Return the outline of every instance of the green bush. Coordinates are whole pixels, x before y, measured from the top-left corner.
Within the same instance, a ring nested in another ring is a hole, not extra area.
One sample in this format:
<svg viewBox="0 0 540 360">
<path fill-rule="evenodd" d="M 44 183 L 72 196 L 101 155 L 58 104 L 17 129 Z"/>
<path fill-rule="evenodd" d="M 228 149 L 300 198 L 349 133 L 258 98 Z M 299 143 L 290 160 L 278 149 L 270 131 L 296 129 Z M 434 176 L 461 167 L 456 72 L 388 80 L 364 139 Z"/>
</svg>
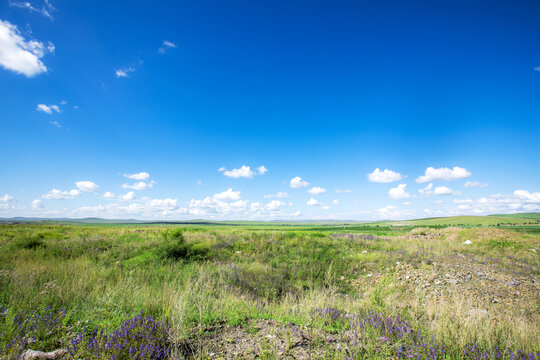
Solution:
<svg viewBox="0 0 540 360">
<path fill-rule="evenodd" d="M 209 257 L 209 248 L 201 244 L 192 244 L 186 243 L 182 230 L 180 229 L 172 231 L 163 232 L 164 242 L 158 249 L 159 256 L 163 259 L 175 261 L 184 260 L 203 260 Z"/>
<path fill-rule="evenodd" d="M 21 249 L 33 250 L 40 247 L 45 247 L 45 243 L 43 241 L 43 235 L 39 234 L 35 235 L 24 237 L 16 242 L 15 247 Z"/>
</svg>

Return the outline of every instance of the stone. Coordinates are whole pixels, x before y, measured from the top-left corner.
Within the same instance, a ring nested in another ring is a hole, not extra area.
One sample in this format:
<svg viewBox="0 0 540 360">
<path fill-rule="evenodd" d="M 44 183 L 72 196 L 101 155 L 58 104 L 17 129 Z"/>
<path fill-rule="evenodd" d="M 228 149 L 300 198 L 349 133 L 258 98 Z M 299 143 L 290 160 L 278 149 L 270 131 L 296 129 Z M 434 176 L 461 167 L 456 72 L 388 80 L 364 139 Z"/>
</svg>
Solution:
<svg viewBox="0 0 540 360">
<path fill-rule="evenodd" d="M 60 349 L 50 352 L 44 352 L 32 350 L 31 351 L 30 349 L 25 351 L 22 355 L 22 359 L 25 360 L 37 360 L 56 359 L 61 357 L 67 353 L 68 352 L 64 349 Z"/>
</svg>

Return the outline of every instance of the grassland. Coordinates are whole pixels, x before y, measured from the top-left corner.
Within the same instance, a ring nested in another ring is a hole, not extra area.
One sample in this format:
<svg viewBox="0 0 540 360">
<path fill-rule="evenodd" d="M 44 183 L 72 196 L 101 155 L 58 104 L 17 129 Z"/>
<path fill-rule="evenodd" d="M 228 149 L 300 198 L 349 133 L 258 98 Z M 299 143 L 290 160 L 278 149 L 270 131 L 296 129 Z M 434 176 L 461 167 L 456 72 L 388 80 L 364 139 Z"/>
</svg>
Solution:
<svg viewBox="0 0 540 360">
<path fill-rule="evenodd" d="M 454 220 L 428 219 L 401 224 L 277 224 L 245 223 L 209 225 L 199 224 L 28 224 L 0 225 L 0 358 L 15 359 L 27 349 L 46 351 L 68 349 L 64 357 L 89 359 L 106 358 L 242 359 L 246 358 L 279 359 L 283 358 L 368 359 L 408 358 L 426 359 L 539 358 L 540 312 L 540 234 L 530 231 L 532 219 L 510 218 L 512 228 L 479 226 L 469 218 L 459 217 L 463 227 L 443 227 Z"/>
</svg>

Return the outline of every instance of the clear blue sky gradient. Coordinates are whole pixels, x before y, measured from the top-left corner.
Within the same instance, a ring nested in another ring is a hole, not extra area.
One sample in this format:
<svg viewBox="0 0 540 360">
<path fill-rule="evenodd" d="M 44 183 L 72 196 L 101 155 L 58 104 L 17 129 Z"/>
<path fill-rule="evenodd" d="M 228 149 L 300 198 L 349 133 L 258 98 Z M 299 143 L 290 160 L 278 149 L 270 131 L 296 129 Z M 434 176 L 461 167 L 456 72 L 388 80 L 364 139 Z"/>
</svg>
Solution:
<svg viewBox="0 0 540 360">
<path fill-rule="evenodd" d="M 264 219 L 354 219 L 399 218 L 496 212 L 537 211 L 540 207 L 540 70 L 540 1 L 212 1 L 150 2 L 116 1 L 53 1 L 53 20 L 5 1 L 0 4 L 0 20 L 14 24 L 24 38 L 54 43 L 55 53 L 42 56 L 47 72 L 28 77 L 0 67 L 0 114 L 1 136 L 0 197 L 8 194 L 13 198 L 0 204 L 0 217 L 21 216 L 69 217 Z M 155 182 L 150 190 L 135 191 L 135 203 L 147 207 L 149 199 L 177 199 L 176 206 L 130 212 L 122 210 L 130 201 L 104 200 L 103 193 L 126 194 L 120 184 L 131 183 L 123 174 L 147 171 Z M 464 167 L 473 175 L 454 181 L 433 181 L 434 186 L 445 186 L 462 194 L 421 196 L 417 190 L 427 185 L 414 182 L 429 167 Z M 190 212 L 190 202 L 228 190 L 241 191 L 245 212 Z M 97 183 L 100 190 L 63 200 L 48 200 L 42 197 L 52 189 L 71 190 L 81 179 Z M 252 212 L 249 206 L 258 201 L 263 207 L 272 200 L 263 196 L 281 191 L 291 194 L 279 211 Z M 219 168 L 235 169 L 244 165 L 254 168 L 263 164 L 270 171 L 250 179 L 225 177 Z M 372 183 L 366 176 L 376 168 L 390 169 L 407 177 L 393 183 Z M 38 104 L 58 104 L 65 99 L 61 113 L 46 114 L 35 110 Z M 410 198 L 392 199 L 387 191 L 405 182 Z M 291 189 L 288 182 L 298 175 L 310 183 L 307 188 Z M 508 200 L 488 209 L 477 204 L 479 198 Z M 116 78 L 115 70 L 132 66 L 136 70 L 127 77 Z M 463 188 L 466 180 L 490 184 L 484 188 Z M 327 193 L 315 196 L 307 192 L 313 185 L 325 188 Z M 158 52 L 164 40 L 173 42 L 177 47 Z M 459 200 L 471 199 L 470 207 L 458 209 Z M 328 206 L 307 206 L 311 197 Z M 530 198 L 515 195 L 516 189 L 530 192 Z M 34 199 L 41 199 L 40 207 L 31 208 Z M 351 193 L 335 193 L 335 189 L 351 189 Z"/>
</svg>

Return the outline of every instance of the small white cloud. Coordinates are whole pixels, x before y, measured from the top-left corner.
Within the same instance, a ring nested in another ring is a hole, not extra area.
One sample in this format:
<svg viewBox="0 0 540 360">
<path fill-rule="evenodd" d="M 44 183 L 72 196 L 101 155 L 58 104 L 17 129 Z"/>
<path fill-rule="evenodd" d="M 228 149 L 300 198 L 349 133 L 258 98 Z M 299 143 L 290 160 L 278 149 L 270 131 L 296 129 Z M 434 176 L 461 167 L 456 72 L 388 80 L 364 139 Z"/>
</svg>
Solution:
<svg viewBox="0 0 540 360">
<path fill-rule="evenodd" d="M 261 166 L 257 167 L 257 170 L 260 175 L 266 174 L 265 173 L 269 170 L 264 166 Z"/>
<path fill-rule="evenodd" d="M 445 186 L 439 186 L 441 187 L 436 187 L 433 192 L 434 195 L 461 195 L 461 193 L 454 191 L 449 188 Z"/>
<path fill-rule="evenodd" d="M 290 187 L 293 188 L 300 188 L 307 187 L 309 184 L 309 182 L 302 180 L 302 178 L 297 176 L 290 180 Z"/>
<path fill-rule="evenodd" d="M 45 17 L 53 21 L 52 13 L 55 9 L 49 0 L 45 0 L 42 6 L 40 7 L 34 5 L 28 1 L 13 1 L 9 3 L 10 6 L 25 9 L 31 12 L 35 12 L 40 14 Z"/>
<path fill-rule="evenodd" d="M 5 69 L 30 77 L 47 71 L 47 68 L 40 59 L 44 56 L 46 52 L 52 52 L 49 50 L 54 49 L 54 45 L 45 46 L 42 42 L 32 40 L 26 41 L 20 34 L 16 26 L 6 21 L 0 20 L 0 65 Z"/>
<path fill-rule="evenodd" d="M 339 200 L 338 199 L 334 199 L 332 202 L 332 204 L 337 205 L 339 204 Z"/>
<path fill-rule="evenodd" d="M 124 177 L 134 180 L 146 180 L 150 178 L 150 174 L 146 172 L 138 172 L 140 173 L 128 174 L 124 174 Z"/>
<path fill-rule="evenodd" d="M 218 170 L 218 172 L 222 172 L 226 170 L 226 168 L 224 167 L 220 167 Z"/>
<path fill-rule="evenodd" d="M 368 174 L 368 178 L 370 182 L 385 183 L 387 183 L 401 180 L 403 177 L 401 174 L 391 170 L 387 169 L 382 170 L 381 172 L 379 168 L 376 168 L 372 173 Z"/>
<path fill-rule="evenodd" d="M 424 196 L 428 196 L 432 194 L 433 183 L 431 183 L 429 184 L 423 188 L 418 190 L 420 194 L 420 195 Z"/>
<path fill-rule="evenodd" d="M 418 183 L 423 183 L 438 180 L 443 180 L 447 181 L 461 179 L 470 177 L 471 173 L 467 169 L 455 166 L 451 169 L 445 167 L 436 169 L 432 167 L 428 167 L 425 171 L 424 175 L 417 178 L 416 181 Z"/>
<path fill-rule="evenodd" d="M 120 200 L 125 201 L 131 201 L 135 199 L 135 193 L 133 191 L 129 191 L 129 192 L 123 195 L 120 195 Z"/>
<path fill-rule="evenodd" d="M 49 121 L 50 124 L 56 127 L 60 128 L 62 127 L 60 123 L 57 121 Z"/>
<path fill-rule="evenodd" d="M 477 181 L 467 181 L 464 185 L 465 188 L 476 188 L 474 187 L 481 188 L 485 188 L 489 186 L 489 183 L 481 183 Z"/>
<path fill-rule="evenodd" d="M 53 110 L 58 113 L 62 112 L 61 111 L 60 108 L 56 105 L 52 105 L 38 104 L 36 108 L 37 111 L 40 111 L 48 114 L 52 114 L 53 112 Z"/>
<path fill-rule="evenodd" d="M 148 182 L 140 181 L 133 184 L 122 184 L 122 188 L 126 189 L 139 190 L 143 190 L 148 188 L 152 188 L 154 183 L 156 182 L 152 181 Z"/>
<path fill-rule="evenodd" d="M 36 199 L 32 201 L 31 204 L 33 210 L 37 210 L 43 208 L 42 201 L 40 199 Z"/>
<path fill-rule="evenodd" d="M 75 183 L 78 189 L 84 192 L 94 192 L 98 190 L 100 186 L 91 181 L 79 181 Z"/>
<path fill-rule="evenodd" d="M 9 194 L 5 194 L 4 196 L 0 197 L 0 202 L 8 202 L 13 200 L 15 198 Z"/>
<path fill-rule="evenodd" d="M 174 43 L 170 41 L 165 40 L 164 42 L 163 40 L 162 46 L 158 48 L 158 53 L 163 54 L 165 53 L 167 49 L 173 48 L 177 48 L 177 45 Z"/>
<path fill-rule="evenodd" d="M 532 193 L 528 191 L 524 190 L 515 190 L 513 194 L 518 198 L 524 200 L 528 202 L 536 202 L 540 203 L 540 192 L 536 192 Z"/>
<path fill-rule="evenodd" d="M 286 192 L 279 192 L 275 194 L 272 194 L 264 195 L 264 198 L 274 198 L 272 197 L 281 198 L 288 198 L 289 196 L 290 195 Z"/>
<path fill-rule="evenodd" d="M 326 189 L 325 189 L 321 187 L 314 187 L 309 190 L 308 189 L 308 193 L 315 195 L 319 195 L 325 193 L 326 193 Z"/>
<path fill-rule="evenodd" d="M 310 198 L 306 203 L 307 205 L 312 206 L 320 206 L 322 203 L 313 198 Z"/>
<path fill-rule="evenodd" d="M 534 70 L 539 71 L 540 71 L 540 66 L 536 67 L 535 66 Z"/>
<path fill-rule="evenodd" d="M 61 102 L 60 100 L 60 105 L 64 105 L 67 104 L 67 101 L 63 100 Z"/>
<path fill-rule="evenodd" d="M 128 67 L 122 68 L 116 70 L 115 73 L 117 78 L 125 77 L 129 77 L 129 74 L 133 72 L 135 72 L 135 68 L 132 66 Z"/>
<path fill-rule="evenodd" d="M 265 205 L 265 208 L 269 211 L 276 211 L 280 210 L 284 207 L 288 206 L 288 204 L 282 201 L 278 200 L 273 200 L 271 201 Z"/>
<path fill-rule="evenodd" d="M 239 200 L 240 198 L 241 191 L 233 191 L 231 187 L 225 191 L 221 193 L 215 194 L 213 197 L 213 199 L 221 201 L 228 201 Z"/>
<path fill-rule="evenodd" d="M 106 192 L 103 196 L 104 198 L 109 199 L 113 199 L 115 198 L 115 194 L 111 192 L 107 191 L 109 192 Z"/>
<path fill-rule="evenodd" d="M 82 194 L 78 189 L 73 189 L 68 191 L 64 191 L 57 189 L 53 188 L 50 192 L 42 196 L 43 199 L 54 200 L 71 199 Z"/>
<path fill-rule="evenodd" d="M 410 198 L 410 194 L 409 193 L 405 191 L 405 189 L 407 185 L 405 184 L 399 184 L 396 188 L 391 188 L 388 192 L 390 198 L 398 200 Z"/>
<path fill-rule="evenodd" d="M 349 189 L 335 189 L 335 192 L 338 193 L 350 193 L 353 191 Z"/>
<path fill-rule="evenodd" d="M 198 179 L 200 180 L 197 180 L 196 184 L 198 185 L 202 185 L 203 184 L 202 180 Z"/>
<path fill-rule="evenodd" d="M 228 177 L 235 178 L 253 178 L 253 177 L 255 173 L 251 170 L 250 166 L 243 165 L 242 167 L 238 169 L 228 170 L 223 170 L 223 174 Z"/>
</svg>

